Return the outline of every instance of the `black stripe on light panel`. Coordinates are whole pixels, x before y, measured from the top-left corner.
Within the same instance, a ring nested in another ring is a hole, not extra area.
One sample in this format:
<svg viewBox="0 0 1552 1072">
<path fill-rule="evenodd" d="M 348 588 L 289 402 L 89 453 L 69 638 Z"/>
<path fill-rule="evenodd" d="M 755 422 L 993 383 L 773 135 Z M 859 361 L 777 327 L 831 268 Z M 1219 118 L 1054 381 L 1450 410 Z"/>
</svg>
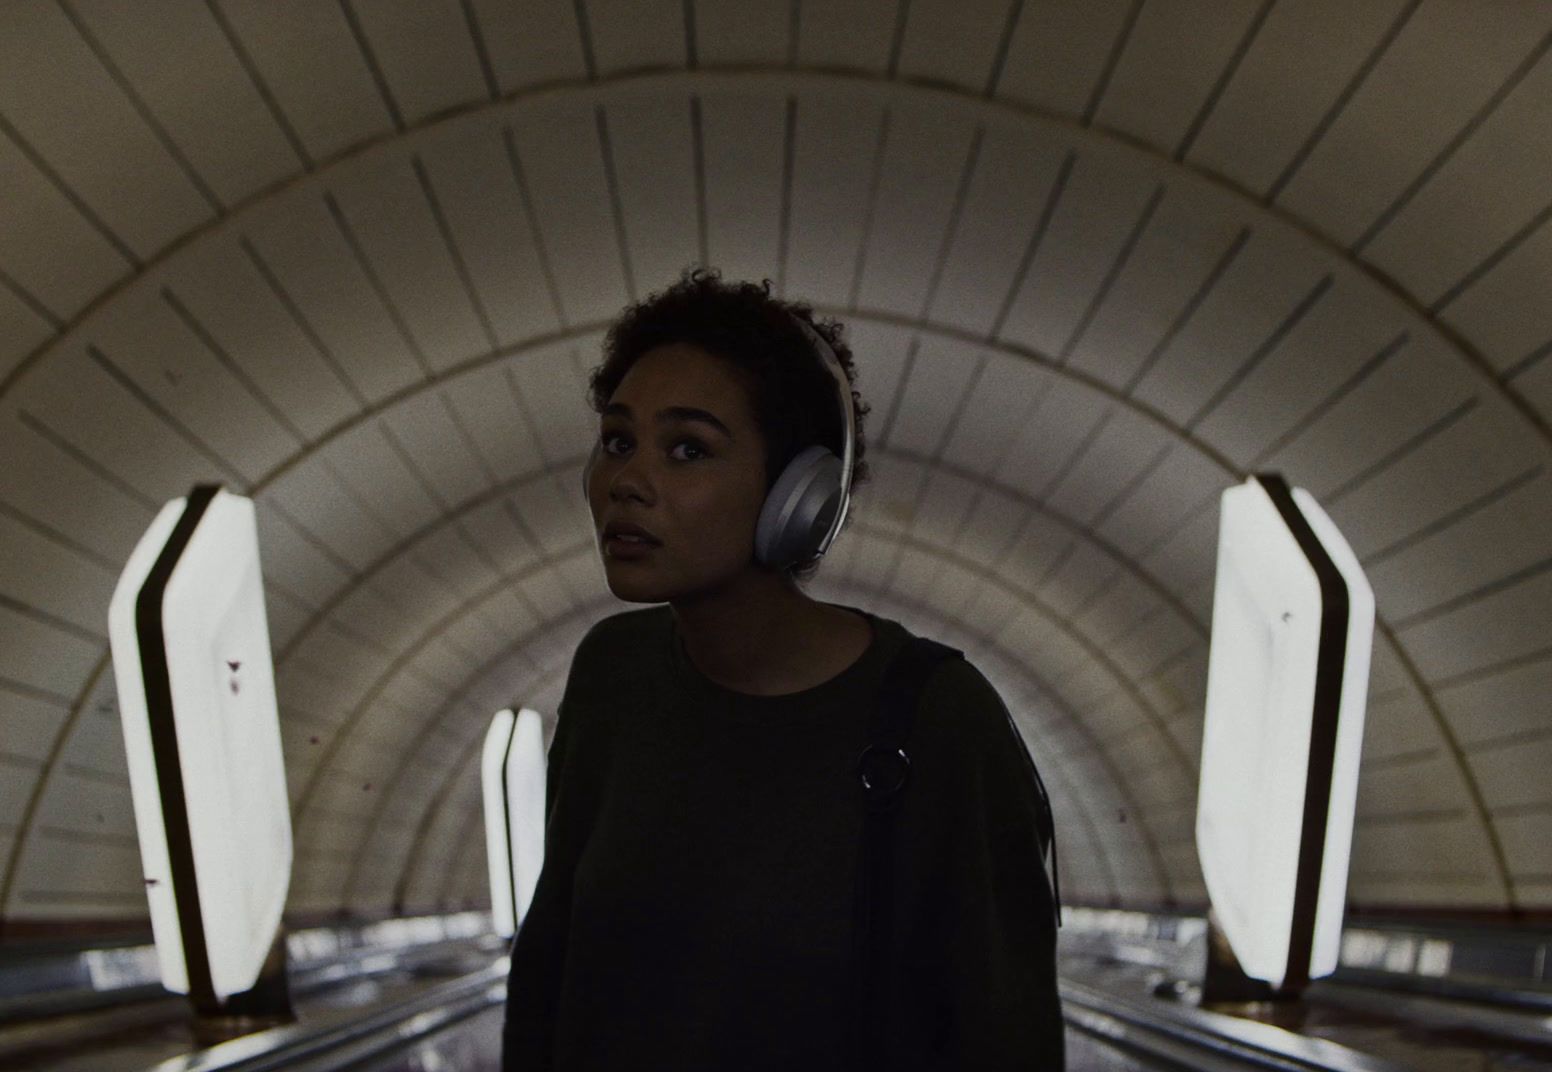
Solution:
<svg viewBox="0 0 1552 1072">
<path fill-rule="evenodd" d="M 216 1000 L 204 930 L 174 714 L 163 624 L 163 602 L 168 582 L 220 485 L 197 485 L 188 496 L 184 510 L 136 597 L 135 620 L 150 736 L 157 777 L 170 870 L 191 998 L 197 1007 L 214 1007 Z"/>
<path fill-rule="evenodd" d="M 1288 960 L 1283 985 L 1297 990 L 1308 984 L 1323 863 L 1345 663 L 1350 608 L 1347 583 L 1293 499 L 1289 485 L 1279 474 L 1255 474 L 1317 577 L 1321 599 L 1321 615 L 1310 740 Z"/>
</svg>

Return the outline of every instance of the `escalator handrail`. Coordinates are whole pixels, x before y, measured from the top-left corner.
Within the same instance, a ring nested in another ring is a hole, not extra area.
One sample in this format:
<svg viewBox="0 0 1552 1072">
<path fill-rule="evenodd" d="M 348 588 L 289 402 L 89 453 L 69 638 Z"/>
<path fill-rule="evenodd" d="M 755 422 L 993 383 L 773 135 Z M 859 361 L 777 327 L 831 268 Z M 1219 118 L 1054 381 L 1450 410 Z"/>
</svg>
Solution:
<svg viewBox="0 0 1552 1072">
<path fill-rule="evenodd" d="M 508 961 L 504 955 L 488 966 L 346 1022 L 323 1027 L 291 1024 L 261 1030 L 196 1052 L 163 1060 L 147 1072 L 271 1072 L 377 1036 L 384 1050 L 446 1026 L 504 1000 Z"/>
<path fill-rule="evenodd" d="M 110 1033 L 142 1029 L 192 1015 L 186 996 L 156 986 L 127 988 L 116 991 L 93 992 L 99 1000 L 79 1000 L 68 1004 L 58 1001 L 59 995 L 40 995 L 30 1011 L 32 1016 L 0 1021 L 0 1067 L 23 1056 Z M 293 997 L 321 991 L 343 983 L 409 969 L 485 942 L 487 935 L 476 939 L 456 938 L 393 950 L 355 949 L 295 970 L 287 984 Z"/>
<path fill-rule="evenodd" d="M 1406 1072 L 1405 1066 L 1358 1051 L 1329 1040 L 1309 1037 L 1279 1027 L 1205 1009 L 1162 1003 L 1146 1007 L 1064 978 L 1059 982 L 1063 1004 L 1073 1004 L 1084 1010 L 1245 1063 L 1245 1067 L 1306 1072 Z M 1146 1048 L 1144 1041 L 1134 1039 L 1141 1048 Z"/>
</svg>

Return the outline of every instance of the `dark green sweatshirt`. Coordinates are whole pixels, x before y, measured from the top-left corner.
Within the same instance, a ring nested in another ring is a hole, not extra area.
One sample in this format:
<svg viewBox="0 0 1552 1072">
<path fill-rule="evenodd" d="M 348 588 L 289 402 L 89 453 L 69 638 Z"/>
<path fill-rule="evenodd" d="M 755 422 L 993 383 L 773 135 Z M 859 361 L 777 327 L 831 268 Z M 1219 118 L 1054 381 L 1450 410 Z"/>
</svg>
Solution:
<svg viewBox="0 0 1552 1072">
<path fill-rule="evenodd" d="M 504 1070 L 842 1070 L 856 874 L 862 830 L 862 790 L 854 770 L 888 661 L 912 635 L 896 621 L 869 614 L 873 643 L 856 664 L 803 693 L 764 697 L 728 691 L 701 674 L 686 654 L 668 604 L 613 615 L 591 628 L 574 655 L 549 755 L 544 866 L 513 948 L 504 1034 Z M 891 1017 L 887 1066 L 897 1069 L 1061 1069 L 1063 1030 L 1055 976 L 1055 916 L 1039 838 L 1040 801 L 1019 740 L 998 693 L 969 661 L 951 658 L 929 678 L 909 743 L 910 776 L 896 820 L 894 964 L 887 994 Z"/>
</svg>

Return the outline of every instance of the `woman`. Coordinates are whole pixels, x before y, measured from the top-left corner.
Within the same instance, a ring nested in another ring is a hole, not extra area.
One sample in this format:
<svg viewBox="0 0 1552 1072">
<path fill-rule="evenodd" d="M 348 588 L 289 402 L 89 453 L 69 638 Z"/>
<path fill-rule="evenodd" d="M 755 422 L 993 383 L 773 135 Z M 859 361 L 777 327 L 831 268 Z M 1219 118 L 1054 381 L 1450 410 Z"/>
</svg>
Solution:
<svg viewBox="0 0 1552 1072">
<path fill-rule="evenodd" d="M 653 606 L 607 617 L 586 634 L 573 659 L 549 755 L 545 864 L 513 948 L 503 1052 L 506 1069 L 843 1070 L 851 1016 L 852 925 L 863 811 L 853 763 L 869 740 L 869 721 L 889 662 L 914 635 L 892 619 L 810 598 L 801 588 L 818 563 L 763 564 L 755 549 L 756 522 L 775 479 L 804 448 L 820 443 L 842 457 L 846 427 L 838 384 L 795 317 L 822 333 L 851 383 L 856 373 L 837 326 L 812 324 L 810 309 L 771 298 L 769 284 L 723 284 L 717 273 L 696 270 L 627 311 L 611 329 L 589 387 L 602 428 L 584 479 L 610 590 L 621 599 Z M 999 695 L 971 663 L 954 657 L 928 676 L 909 741 L 910 777 L 896 818 L 889 978 L 880 981 L 886 1026 L 877 1055 L 888 1068 L 1061 1069 L 1064 1043 L 1054 970 L 1055 910 L 1039 832 L 1040 789 Z M 850 391 L 855 427 L 853 488 L 867 479 L 858 395 Z M 611 538 L 623 526 L 647 542 Z"/>
</svg>

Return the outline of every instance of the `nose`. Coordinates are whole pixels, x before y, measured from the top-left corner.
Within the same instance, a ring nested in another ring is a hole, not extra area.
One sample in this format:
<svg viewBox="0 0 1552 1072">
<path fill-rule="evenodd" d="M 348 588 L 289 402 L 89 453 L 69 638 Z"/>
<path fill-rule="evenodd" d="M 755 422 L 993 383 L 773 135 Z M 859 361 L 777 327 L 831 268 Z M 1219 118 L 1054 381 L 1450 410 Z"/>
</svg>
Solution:
<svg viewBox="0 0 1552 1072">
<path fill-rule="evenodd" d="M 615 460 L 613 471 L 606 475 L 606 490 L 610 501 L 617 501 L 631 494 L 638 499 L 643 498 L 641 488 L 642 480 L 639 467 L 633 465 L 633 459 Z"/>
</svg>

